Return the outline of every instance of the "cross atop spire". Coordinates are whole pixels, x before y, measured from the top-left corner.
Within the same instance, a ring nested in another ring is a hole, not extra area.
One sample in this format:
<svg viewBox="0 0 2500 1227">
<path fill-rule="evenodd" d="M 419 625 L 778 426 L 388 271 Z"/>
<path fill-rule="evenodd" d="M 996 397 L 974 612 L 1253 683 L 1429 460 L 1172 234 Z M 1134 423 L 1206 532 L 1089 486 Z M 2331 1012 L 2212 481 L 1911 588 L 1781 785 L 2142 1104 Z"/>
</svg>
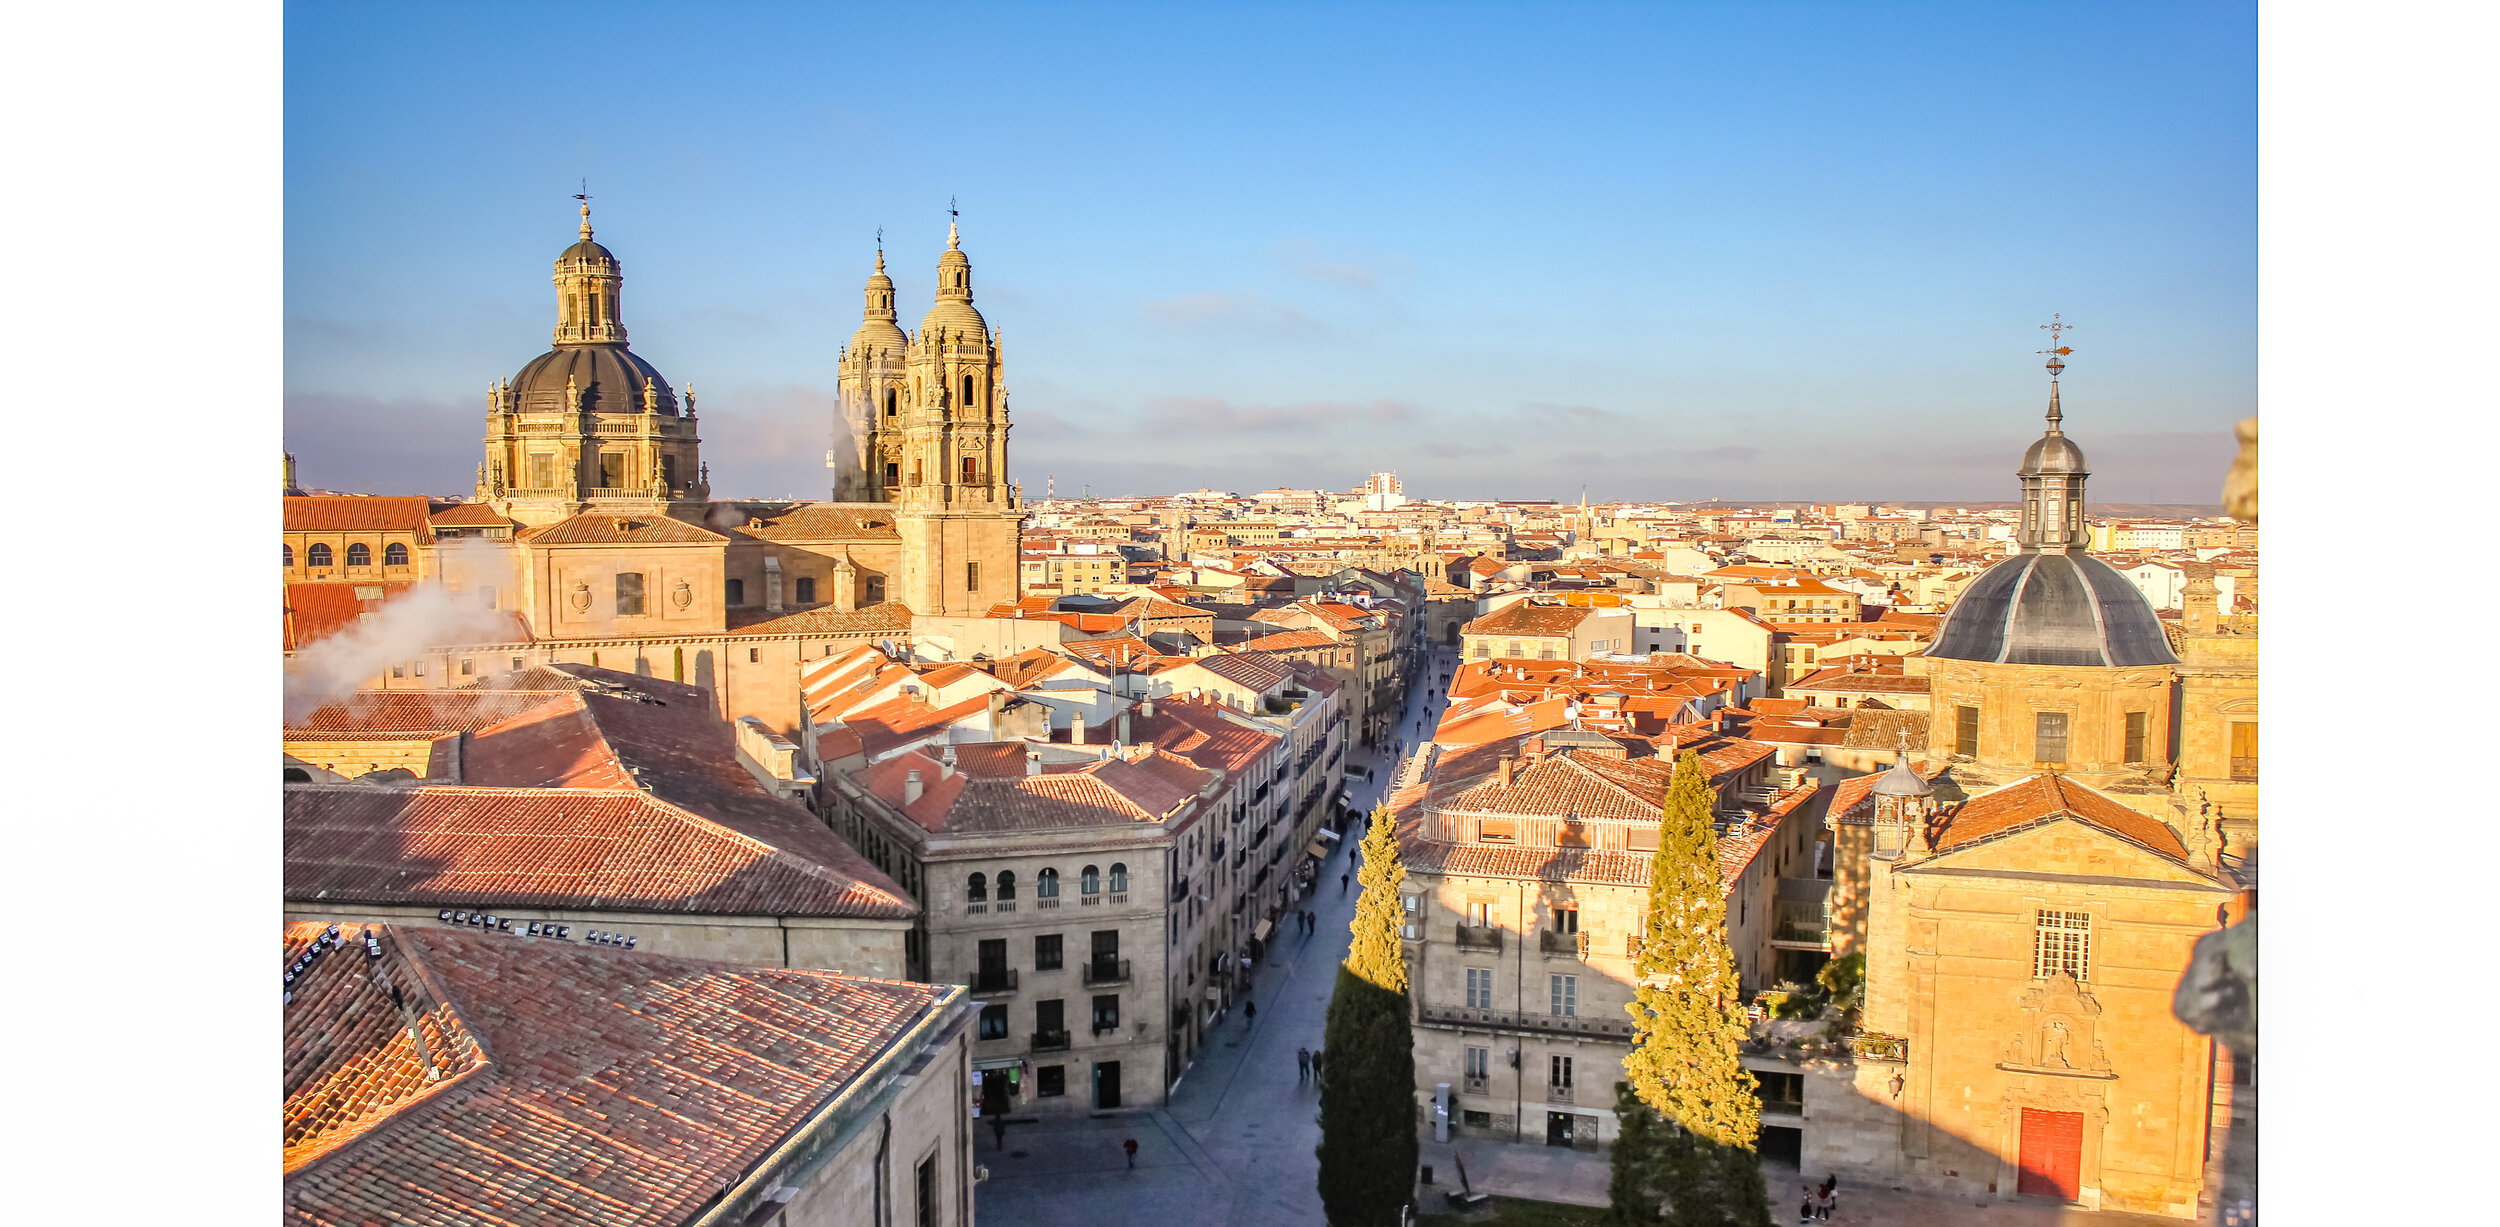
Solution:
<svg viewBox="0 0 2500 1227">
<path fill-rule="evenodd" d="M 949 249 L 959 249 L 959 234 L 957 222 L 959 215 L 956 198 L 950 195 L 949 210 L 950 219 L 949 234 Z"/>
<path fill-rule="evenodd" d="M 583 179 L 581 191 L 573 197 L 580 203 L 580 216 L 579 237 L 583 240 L 591 240 L 593 233 L 590 218 L 590 207 L 588 202 L 592 197 L 587 193 L 586 179 Z"/>
<path fill-rule="evenodd" d="M 2046 368 L 2052 376 L 2051 400 L 2046 417 L 2049 433 L 2060 433 L 2062 418 L 2056 381 L 2066 365 L 2062 358 L 2074 351 L 2062 343 L 2064 333 L 2072 330 L 2077 326 L 2063 322 L 2061 313 L 2053 313 L 2052 322 L 2038 326 L 2049 333 L 2050 348 L 2034 352 L 2047 355 Z"/>
</svg>

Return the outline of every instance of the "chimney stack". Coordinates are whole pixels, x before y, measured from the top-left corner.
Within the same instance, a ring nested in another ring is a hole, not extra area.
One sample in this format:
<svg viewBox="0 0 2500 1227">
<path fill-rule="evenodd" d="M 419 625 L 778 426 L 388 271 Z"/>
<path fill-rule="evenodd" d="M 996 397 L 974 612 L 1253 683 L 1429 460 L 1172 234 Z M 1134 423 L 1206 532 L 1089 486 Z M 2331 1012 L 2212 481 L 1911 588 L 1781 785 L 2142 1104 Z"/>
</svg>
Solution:
<svg viewBox="0 0 2500 1227">
<path fill-rule="evenodd" d="M 1497 770 L 1497 780 L 1500 787 L 1507 788 L 1511 786 L 1513 780 L 1515 760 L 1512 756 L 1505 754 L 1499 760 Z"/>
<path fill-rule="evenodd" d="M 1119 715 L 1117 721 L 1117 741 L 1124 745 L 1130 742 L 1132 733 L 1130 712 L 1123 710 Z"/>
<path fill-rule="evenodd" d="M 1028 750 L 1025 761 L 1026 775 L 1030 776 L 1042 774 L 1042 758 L 1038 751 Z"/>
<path fill-rule="evenodd" d="M 904 785 L 903 798 L 905 806 L 915 805 L 921 797 L 924 789 L 921 770 L 913 769 L 908 772 Z"/>
<path fill-rule="evenodd" d="M 1084 710 L 1080 708 L 1071 713 L 1071 734 L 1070 745 L 1084 745 L 1087 741 L 1087 723 Z"/>
<path fill-rule="evenodd" d="M 1143 699 L 1142 710 L 1145 718 L 1151 720 L 1155 718 L 1155 706 L 1154 697 L 1150 694 Z"/>
</svg>

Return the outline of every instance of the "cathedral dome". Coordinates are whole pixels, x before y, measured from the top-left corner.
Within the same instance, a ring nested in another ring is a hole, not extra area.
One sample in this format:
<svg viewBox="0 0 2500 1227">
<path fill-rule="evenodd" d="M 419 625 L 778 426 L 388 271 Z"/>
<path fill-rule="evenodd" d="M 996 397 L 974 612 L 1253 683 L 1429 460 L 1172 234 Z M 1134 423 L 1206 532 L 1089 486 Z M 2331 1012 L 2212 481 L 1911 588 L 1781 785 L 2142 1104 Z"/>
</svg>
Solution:
<svg viewBox="0 0 2500 1227">
<path fill-rule="evenodd" d="M 679 403 L 669 385 L 653 366 L 622 345 L 562 345 L 538 357 L 521 368 L 511 381 L 515 408 L 523 412 L 563 412 L 570 408 L 565 401 L 568 385 L 579 387 L 585 410 L 616 414 L 646 411 L 645 387 L 649 387 L 658 413 L 676 417 Z"/>
<path fill-rule="evenodd" d="M 1925 655 L 1931 658 L 2026 665 L 2127 667 L 2178 664 L 2157 614 L 2137 587 L 2111 565 L 2081 552 L 2021 554 L 1995 564 L 1973 581 L 1952 606 Z"/>
<path fill-rule="evenodd" d="M 970 338 L 986 340 L 988 336 L 985 318 L 967 301 L 940 301 L 925 315 L 921 325 L 922 334 L 926 337 L 934 337 L 938 331 Z"/>
<path fill-rule="evenodd" d="M 936 302 L 922 320 L 923 338 L 932 338 L 940 331 L 987 342 L 989 335 L 985 319 L 972 304 L 968 259 L 960 249 L 960 237 L 955 225 L 950 222 L 949 245 L 939 260 Z"/>
<path fill-rule="evenodd" d="M 562 252 L 557 259 L 559 269 L 569 264 L 606 265 L 611 268 L 618 267 L 618 262 L 611 252 L 593 239 L 585 236 Z"/>
<path fill-rule="evenodd" d="M 877 252 L 875 270 L 865 285 L 865 307 L 861 324 L 853 336 L 850 347 L 855 355 L 881 351 L 900 358 L 908 342 L 897 323 L 894 283 L 885 271 L 882 249 Z"/>
<path fill-rule="evenodd" d="M 2046 435 L 2034 442 L 2025 454 L 2020 473 L 2042 475 L 2089 474 L 2083 451 L 2072 440 L 2060 433 Z"/>
</svg>

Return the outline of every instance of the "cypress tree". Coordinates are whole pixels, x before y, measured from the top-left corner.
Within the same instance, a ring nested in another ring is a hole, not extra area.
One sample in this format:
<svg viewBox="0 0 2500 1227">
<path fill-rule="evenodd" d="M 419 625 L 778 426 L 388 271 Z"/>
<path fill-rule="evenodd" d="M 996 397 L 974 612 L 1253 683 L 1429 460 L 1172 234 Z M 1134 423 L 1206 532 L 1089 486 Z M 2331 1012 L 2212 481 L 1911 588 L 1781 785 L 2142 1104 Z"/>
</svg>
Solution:
<svg viewBox="0 0 2500 1227">
<path fill-rule="evenodd" d="M 1619 1128 L 1611 1156 L 1609 1221 L 1631 1227 L 1648 1227 L 1660 1221 L 1659 1208 L 1665 1181 L 1659 1166 L 1664 1157 L 1666 1126 L 1661 1117 L 1635 1094 L 1628 1083 L 1618 1083 L 1615 1110 Z"/>
<path fill-rule="evenodd" d="M 1760 1127 L 1756 1082 L 1738 1060 L 1747 1027 L 1732 953 L 1727 944 L 1725 894 L 1710 820 L 1713 797 L 1699 754 L 1688 750 L 1677 762 L 1662 816 L 1631 1013 L 1635 1022 L 1634 1044 L 1624 1063 L 1630 1088 L 1640 1101 L 1658 1110 L 1672 1126 L 1659 1158 L 1643 1162 L 1658 1173 L 1678 1224 L 1717 1226 L 1725 1215 L 1749 1226 L 1767 1222 L 1767 1201 L 1754 1152 Z"/>
<path fill-rule="evenodd" d="M 1338 975 L 1326 1022 L 1321 1097 L 1318 1188 L 1329 1222 L 1340 1227 L 1394 1225 L 1413 1188 L 1418 1153 L 1413 1045 L 1406 964 L 1399 931 L 1404 917 L 1399 891 L 1404 875 L 1390 818 L 1385 808 L 1375 813 L 1362 844 L 1361 892 L 1353 921 L 1350 952 Z"/>
</svg>

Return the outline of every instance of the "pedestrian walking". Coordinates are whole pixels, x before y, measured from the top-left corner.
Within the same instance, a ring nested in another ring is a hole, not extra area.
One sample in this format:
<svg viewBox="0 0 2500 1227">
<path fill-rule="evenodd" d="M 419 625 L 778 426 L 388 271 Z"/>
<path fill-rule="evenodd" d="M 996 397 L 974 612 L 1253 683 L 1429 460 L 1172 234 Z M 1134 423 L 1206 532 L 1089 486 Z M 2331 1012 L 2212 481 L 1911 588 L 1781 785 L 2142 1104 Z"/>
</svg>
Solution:
<svg viewBox="0 0 2500 1227">
<path fill-rule="evenodd" d="M 1123 1147 L 1127 1160 L 1127 1167 L 1133 1169 L 1135 1165 L 1135 1160 L 1138 1150 L 1138 1142 L 1132 1137 L 1124 1140 Z"/>
<path fill-rule="evenodd" d="M 1341 897 L 1344 897 L 1350 884 L 1350 873 L 1341 874 Z"/>
<path fill-rule="evenodd" d="M 1817 1209 L 1821 1220 L 1829 1221 L 1836 1211 L 1837 1183 L 1837 1174 L 1828 1174 L 1820 1192 Z"/>
<path fill-rule="evenodd" d="M 1316 1080 L 1321 1075 L 1324 1051 L 1316 1050 L 1311 1053 L 1312 1076 Z"/>
<path fill-rule="evenodd" d="M 1798 1219 L 1799 1223 L 1810 1223 L 1814 1221 L 1816 1206 L 1816 1189 L 1810 1184 L 1801 1186 L 1803 1191 Z"/>
<path fill-rule="evenodd" d="M 991 1129 L 994 1135 L 998 1149 L 1004 1151 L 1004 1137 L 1008 1126 L 1003 1112 L 990 1118 Z"/>
<path fill-rule="evenodd" d="M 1298 1081 L 1308 1081 L 1311 1075 L 1311 1052 L 1309 1048 L 1303 1047 L 1298 1050 L 1297 1057 Z"/>
<path fill-rule="evenodd" d="M 1245 1002 L 1244 1011 L 1245 1027 L 1249 1026 L 1255 1018 L 1256 1009 L 1254 1001 Z"/>
</svg>

